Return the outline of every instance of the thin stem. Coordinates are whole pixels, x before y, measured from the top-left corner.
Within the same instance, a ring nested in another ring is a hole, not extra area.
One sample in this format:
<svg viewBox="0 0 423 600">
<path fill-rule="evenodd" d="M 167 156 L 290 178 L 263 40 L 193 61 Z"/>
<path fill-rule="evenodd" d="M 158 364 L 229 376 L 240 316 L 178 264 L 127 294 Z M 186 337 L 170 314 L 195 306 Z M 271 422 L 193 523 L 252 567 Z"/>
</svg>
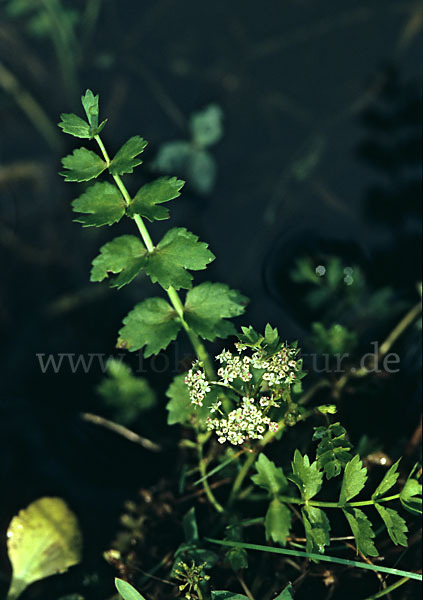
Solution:
<svg viewBox="0 0 423 600">
<path fill-rule="evenodd" d="M 391 592 L 398 588 L 409 581 L 411 579 L 408 577 L 403 577 L 391 585 L 387 587 L 379 592 L 365 599 L 366 600 L 376 600 L 383 597 L 387 595 Z"/>
<path fill-rule="evenodd" d="M 286 503 L 303 505 L 307 504 L 309 506 L 328 508 L 351 508 L 355 507 L 368 506 L 376 504 L 383 502 L 387 502 L 395 500 L 399 498 L 401 494 L 396 494 L 391 496 L 383 498 L 377 499 L 377 501 L 371 500 L 366 501 L 348 502 L 342 505 L 338 502 L 334 502 L 312 501 L 314 500 L 305 501 L 305 499 L 286 496 L 277 496 L 280 500 Z"/>
<path fill-rule="evenodd" d="M 207 480 L 206 462 L 203 455 L 203 444 L 199 442 L 198 447 L 199 468 L 203 479 L 203 488 L 210 502 L 217 512 L 221 513 L 224 512 L 223 506 L 218 502 L 213 493 L 211 489 Z"/>
</svg>

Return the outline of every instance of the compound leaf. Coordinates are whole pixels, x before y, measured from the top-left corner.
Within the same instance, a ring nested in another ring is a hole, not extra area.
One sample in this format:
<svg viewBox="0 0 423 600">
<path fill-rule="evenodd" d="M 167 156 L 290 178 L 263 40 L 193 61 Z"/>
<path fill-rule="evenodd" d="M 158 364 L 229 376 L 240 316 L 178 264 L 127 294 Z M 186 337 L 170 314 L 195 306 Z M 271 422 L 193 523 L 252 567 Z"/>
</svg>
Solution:
<svg viewBox="0 0 423 600">
<path fill-rule="evenodd" d="M 132 281 L 140 271 L 145 263 L 146 250 L 141 242 L 137 237 L 130 235 L 123 235 L 112 240 L 101 247 L 100 254 L 92 261 L 91 281 L 96 282 L 102 281 L 109 276 L 110 273 L 119 275 L 111 281 L 111 287 L 117 287 L 118 289 Z"/>
<path fill-rule="evenodd" d="M 323 473 L 319 471 L 317 461 L 311 464 L 307 455 L 302 456 L 300 451 L 296 448 L 292 464 L 293 474 L 287 478 L 296 484 L 299 489 L 304 500 L 308 500 L 314 497 L 320 490 L 322 486 Z"/>
<path fill-rule="evenodd" d="M 303 508 L 302 512 L 303 520 L 306 536 L 306 551 L 312 553 L 324 553 L 325 546 L 328 546 L 330 542 L 330 524 L 325 512 L 317 507 L 308 506 Z"/>
<path fill-rule="evenodd" d="M 422 515 L 422 500 L 421 496 L 422 492 L 422 486 L 417 480 L 410 477 L 406 482 L 403 488 L 400 493 L 400 499 L 401 503 L 406 510 L 412 514 L 418 515 Z"/>
<path fill-rule="evenodd" d="M 252 481 L 257 485 L 267 490 L 273 496 L 286 490 L 288 482 L 283 472 L 282 468 L 276 466 L 274 462 L 270 460 L 262 453 L 261 453 L 255 463 L 255 467 L 258 473 L 251 477 Z"/>
<path fill-rule="evenodd" d="M 400 459 L 392 465 L 386 473 L 384 477 L 376 489 L 372 496 L 373 500 L 380 498 L 390 489 L 394 486 L 397 481 L 399 476 L 398 469 Z"/>
<path fill-rule="evenodd" d="M 64 572 L 70 567 L 80 562 L 82 549 L 82 537 L 76 517 L 61 498 L 43 497 L 33 502 L 12 519 L 8 528 L 7 536 L 8 553 L 13 569 L 12 580 L 7 600 L 16 600 L 31 583 L 58 573 Z"/>
<path fill-rule="evenodd" d="M 357 495 L 358 495 L 365 485 L 367 478 L 367 469 L 362 464 L 359 455 L 355 455 L 351 461 L 346 465 L 343 478 L 339 501 L 341 505 L 343 505 Z"/>
<path fill-rule="evenodd" d="M 90 139 L 92 138 L 90 125 L 84 120 L 78 116 L 72 113 L 64 113 L 60 115 L 62 121 L 58 125 L 63 131 L 63 132 L 71 135 L 75 137 L 82 138 Z"/>
<path fill-rule="evenodd" d="M 113 185 L 107 182 L 97 182 L 91 186 L 78 198 L 71 203 L 74 211 L 82 214 L 75 219 L 76 222 L 82 223 L 83 227 L 111 225 L 119 221 L 125 213 L 126 205 L 124 200 L 118 189 Z"/>
<path fill-rule="evenodd" d="M 144 596 L 143 596 L 130 584 L 126 581 L 115 577 L 115 586 L 123 600 L 145 600 Z"/>
<path fill-rule="evenodd" d="M 356 542 L 357 551 L 367 556 L 378 556 L 378 552 L 372 540 L 375 536 L 371 523 L 362 510 L 356 508 L 352 509 L 346 507 L 343 511 L 348 521 Z"/>
<path fill-rule="evenodd" d="M 174 177 L 161 177 L 141 187 L 132 201 L 128 209 L 128 215 L 132 217 L 137 214 L 148 219 L 151 222 L 155 220 L 163 220 L 169 218 L 169 209 L 160 205 L 176 198 L 180 196 L 180 191 L 185 182 Z"/>
<path fill-rule="evenodd" d="M 185 304 L 184 313 L 184 317 L 189 324 L 199 336 L 210 341 L 214 341 L 218 337 L 223 338 L 236 333 L 234 326 L 224 319 L 239 316 L 244 312 L 247 299 L 237 291 L 229 288 L 226 284 L 206 282 L 195 287 L 188 292 Z"/>
<path fill-rule="evenodd" d="M 273 498 L 269 505 L 265 518 L 266 539 L 271 539 L 275 542 L 285 545 L 291 528 L 291 510 L 277 498 Z"/>
<path fill-rule="evenodd" d="M 407 525 L 404 519 L 400 516 L 396 510 L 378 504 L 374 504 L 376 509 L 383 520 L 387 529 L 389 536 L 395 545 L 401 545 L 407 547 L 407 538 L 406 534 L 408 531 Z"/>
<path fill-rule="evenodd" d="M 215 258 L 208 248 L 206 243 L 198 241 L 198 237 L 184 228 L 174 228 L 168 231 L 153 251 L 148 254 L 145 266 L 146 272 L 150 276 L 153 283 L 158 282 L 164 289 L 168 289 L 171 285 L 176 291 L 182 288 L 189 289 L 192 285 L 192 276 L 186 269 L 197 270 L 202 270 Z"/>
<path fill-rule="evenodd" d="M 142 164 L 142 160 L 136 157 L 143 151 L 148 142 L 139 136 L 133 136 L 121 147 L 113 159 L 109 167 L 110 174 L 115 175 L 121 175 L 127 173 L 133 173 L 133 169 L 138 165 Z"/>
<path fill-rule="evenodd" d="M 65 170 L 59 173 L 65 178 L 65 181 L 73 182 L 77 181 L 78 182 L 88 181 L 97 177 L 106 169 L 106 164 L 96 153 L 85 148 L 83 147 L 77 149 L 71 154 L 63 158 L 61 162 Z"/>
<path fill-rule="evenodd" d="M 316 450 L 316 456 L 319 469 L 323 469 L 328 480 L 340 474 L 342 469 L 352 458 L 350 451 L 352 446 L 346 439 L 346 431 L 338 422 L 325 427 L 323 426 L 315 428 L 315 432 L 313 436 L 313 440 L 320 440 Z"/>
<path fill-rule="evenodd" d="M 136 307 L 127 315 L 123 321 L 124 326 L 119 331 L 120 335 L 117 346 L 120 348 L 126 348 L 131 351 L 135 351 L 140 349 L 145 346 L 144 355 L 146 358 L 166 348 L 172 340 L 176 339 L 178 333 L 181 327 L 181 324 L 174 309 L 162 298 L 150 298 L 134 306 Z"/>
</svg>

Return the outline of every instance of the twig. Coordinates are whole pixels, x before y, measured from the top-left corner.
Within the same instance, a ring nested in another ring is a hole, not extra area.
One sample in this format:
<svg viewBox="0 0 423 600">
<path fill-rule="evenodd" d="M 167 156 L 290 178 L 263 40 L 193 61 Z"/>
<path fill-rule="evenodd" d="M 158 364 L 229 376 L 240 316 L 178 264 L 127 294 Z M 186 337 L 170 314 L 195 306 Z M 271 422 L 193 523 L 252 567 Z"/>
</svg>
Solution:
<svg viewBox="0 0 423 600">
<path fill-rule="evenodd" d="M 103 427 L 110 430 L 126 439 L 143 447 L 148 450 L 155 452 L 161 452 L 162 450 L 161 446 L 139 435 L 127 428 L 123 426 L 98 415 L 90 413 L 80 413 L 80 418 L 86 421 Z"/>
</svg>

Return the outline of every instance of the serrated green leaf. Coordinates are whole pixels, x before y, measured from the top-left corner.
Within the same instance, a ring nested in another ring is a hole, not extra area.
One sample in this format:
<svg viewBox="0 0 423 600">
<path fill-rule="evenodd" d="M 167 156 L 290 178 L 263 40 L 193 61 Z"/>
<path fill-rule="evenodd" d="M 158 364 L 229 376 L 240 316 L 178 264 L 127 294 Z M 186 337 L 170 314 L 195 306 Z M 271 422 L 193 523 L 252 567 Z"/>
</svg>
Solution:
<svg viewBox="0 0 423 600">
<path fill-rule="evenodd" d="M 121 175 L 127 173 L 133 173 L 133 169 L 142 163 L 142 159 L 136 158 L 144 150 L 148 142 L 139 136 L 133 136 L 121 147 L 111 162 L 109 168 L 109 172 L 113 175 Z"/>
<path fill-rule="evenodd" d="M 128 582 L 118 578 L 115 578 L 115 586 L 123 600 L 145 600 L 144 596 L 143 596 L 130 584 Z"/>
<path fill-rule="evenodd" d="M 133 199 L 128 209 L 128 215 L 132 217 L 137 214 L 148 219 L 151 222 L 155 220 L 163 220 L 169 218 L 169 209 L 160 205 L 176 198 L 180 196 L 180 191 L 185 182 L 174 177 L 161 177 L 141 187 Z"/>
<path fill-rule="evenodd" d="M 314 497 L 320 490 L 322 486 L 323 474 L 318 469 L 317 461 L 311 464 L 307 455 L 302 456 L 299 450 L 295 449 L 294 458 L 292 462 L 292 475 L 287 478 L 296 484 L 299 489 L 304 500 L 308 500 Z"/>
<path fill-rule="evenodd" d="M 100 248 L 100 254 L 92 261 L 91 281 L 96 282 L 100 282 L 109 277 L 109 274 L 119 274 L 116 278 L 112 279 L 110 285 L 119 289 L 123 286 L 131 282 L 137 275 L 145 264 L 145 260 L 146 250 L 142 243 L 137 237 L 130 235 L 123 235 L 112 240 Z"/>
<path fill-rule="evenodd" d="M 412 514 L 418 515 L 422 515 L 422 500 L 421 496 L 422 492 L 422 485 L 415 479 L 409 478 L 406 482 L 403 488 L 400 493 L 400 499 L 401 503 L 406 510 Z"/>
<path fill-rule="evenodd" d="M 346 431 L 338 422 L 325 427 L 323 426 L 315 428 L 315 432 L 313 436 L 313 440 L 320 440 L 316 450 L 316 457 L 319 468 L 324 470 L 328 480 L 340 474 L 342 469 L 352 458 L 350 451 L 352 446 L 346 439 Z"/>
<path fill-rule="evenodd" d="M 7 535 L 8 554 L 13 570 L 12 580 L 7 600 L 16 600 L 31 583 L 58 573 L 64 572 L 70 567 L 79 563 L 81 559 L 82 547 L 82 537 L 76 517 L 61 498 L 43 497 L 33 502 L 12 519 L 8 528 Z"/>
<path fill-rule="evenodd" d="M 293 588 L 291 584 L 288 584 L 288 586 L 273 600 L 293 600 Z"/>
<path fill-rule="evenodd" d="M 127 315 L 123 321 L 124 325 L 119 332 L 120 335 L 117 346 L 132 351 L 138 350 L 145 346 L 144 355 L 146 358 L 166 348 L 172 340 L 176 339 L 178 333 L 181 327 L 181 324 L 174 309 L 162 298 L 150 298 L 134 306 L 136 307 Z"/>
<path fill-rule="evenodd" d="M 84 120 L 76 115 L 72 113 L 64 113 L 60 115 L 62 121 L 58 125 L 63 131 L 63 132 L 71 135 L 75 137 L 89 139 L 91 138 L 91 129 L 89 124 Z"/>
<path fill-rule="evenodd" d="M 326 514 L 324 511 L 316 507 L 311 506 L 307 506 L 302 509 L 303 520 L 306 536 L 306 551 L 312 553 L 324 553 L 325 546 L 328 546 L 330 542 L 330 524 Z"/>
<path fill-rule="evenodd" d="M 188 389 L 184 381 L 185 379 L 185 374 L 181 374 L 176 376 L 173 380 L 166 393 L 166 396 L 170 399 L 166 406 L 169 414 L 168 415 L 167 424 L 172 425 L 178 423 L 182 424 L 189 422 L 190 417 L 193 412 L 194 406 L 191 402 L 189 395 Z"/>
<path fill-rule="evenodd" d="M 359 455 L 355 455 L 351 461 L 346 465 L 343 478 L 339 501 L 341 505 L 343 505 L 354 497 L 358 495 L 365 485 L 367 478 L 367 469 L 362 464 Z"/>
<path fill-rule="evenodd" d="M 124 200 L 118 189 L 113 185 L 107 182 L 97 182 L 91 186 L 80 196 L 71 203 L 74 211 L 82 214 L 75 219 L 76 222 L 82 223 L 83 227 L 111 225 L 119 221 L 125 213 L 126 205 Z"/>
<path fill-rule="evenodd" d="M 265 518 L 265 524 L 266 538 L 271 539 L 275 542 L 285 545 L 291 528 L 291 510 L 277 498 L 273 498 L 269 505 Z"/>
<path fill-rule="evenodd" d="M 358 552 L 360 552 L 366 556 L 378 556 L 378 552 L 372 540 L 375 536 L 371 523 L 363 511 L 356 508 L 345 508 L 343 511 L 347 519 L 355 539 Z"/>
<path fill-rule="evenodd" d="M 395 545 L 401 545 L 407 547 L 407 538 L 406 534 L 408 531 L 407 525 L 404 519 L 400 516 L 396 510 L 386 507 L 376 503 L 375 507 L 385 524 L 389 535 Z"/>
<path fill-rule="evenodd" d="M 202 270 L 215 258 L 208 248 L 206 243 L 198 241 L 198 237 L 184 228 L 174 228 L 168 231 L 153 251 L 146 256 L 145 269 L 154 284 L 158 282 L 164 289 L 168 289 L 171 285 L 176 290 L 183 288 L 188 289 L 191 287 L 193 278 L 187 269 L 194 270 Z"/>
<path fill-rule="evenodd" d="M 73 182 L 77 181 L 78 182 L 88 181 L 97 177 L 106 169 L 106 164 L 96 153 L 85 148 L 83 147 L 75 150 L 72 154 L 65 157 L 61 161 L 65 171 L 59 172 L 65 179 L 65 181 Z"/>
<path fill-rule="evenodd" d="M 276 467 L 275 463 L 267 458 L 265 454 L 261 453 L 255 463 L 255 467 L 257 471 L 257 474 L 251 477 L 252 481 L 257 485 L 267 490 L 273 496 L 286 490 L 288 486 L 288 482 L 281 467 Z"/>
<path fill-rule="evenodd" d="M 398 468 L 400 461 L 400 459 L 391 466 L 378 486 L 372 496 L 373 500 L 383 497 L 385 493 L 393 487 L 396 483 L 399 477 Z"/>
<path fill-rule="evenodd" d="M 184 313 L 184 317 L 189 324 L 199 336 L 210 341 L 214 341 L 218 337 L 223 338 L 236 333 L 234 326 L 224 319 L 235 317 L 240 315 L 244 312 L 247 299 L 237 291 L 230 289 L 226 284 L 205 282 L 195 287 L 188 292 L 185 304 Z"/>
<path fill-rule="evenodd" d="M 87 117 L 89 125 L 94 129 L 98 127 L 99 105 L 99 95 L 94 95 L 90 89 L 87 89 L 85 94 L 81 98 L 81 102 Z"/>
</svg>

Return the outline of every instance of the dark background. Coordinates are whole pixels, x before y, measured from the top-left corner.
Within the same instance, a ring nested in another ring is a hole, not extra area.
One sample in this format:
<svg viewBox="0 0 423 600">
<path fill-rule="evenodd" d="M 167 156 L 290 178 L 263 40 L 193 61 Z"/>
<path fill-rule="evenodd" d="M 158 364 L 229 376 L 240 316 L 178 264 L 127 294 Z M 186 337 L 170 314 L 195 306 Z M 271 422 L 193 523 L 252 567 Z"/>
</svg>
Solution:
<svg viewBox="0 0 423 600">
<path fill-rule="evenodd" d="M 54 126 L 61 112 L 80 111 L 78 98 L 88 86 L 100 95 L 101 115 L 110 119 L 102 137 L 113 153 L 131 135 L 140 134 L 150 141 L 143 167 L 126 179 L 132 191 L 149 176 L 149 164 L 162 142 L 186 137 L 188 116 L 213 101 L 224 113 L 224 137 L 211 151 L 218 165 L 217 181 L 210 195 L 199 195 L 188 184 L 181 198 L 171 203 L 171 226 L 185 226 L 207 241 L 218 259 L 196 280 L 222 281 L 251 298 L 246 315 L 239 322 L 261 328 L 269 321 L 289 340 L 306 338 L 309 325 L 295 313 L 296 298 L 286 275 L 291 260 L 305 247 L 333 246 L 362 261 L 374 286 L 391 285 L 404 303 L 417 301 L 415 286 L 420 276 L 420 122 L 421 2 L 375 0 L 193 1 L 157 0 L 153 1 L 105 0 L 96 4 L 79 1 L 64 4 L 82 12 L 92 4 L 94 19 L 75 30 L 82 35 L 74 51 L 74 64 L 66 77 L 50 38 L 30 35 L 27 16 L 11 17 L 5 1 L 0 4 L 0 340 L 1 381 L 0 402 L 0 526 L 2 534 L 12 515 L 39 495 L 63 495 L 79 514 L 86 534 L 87 564 L 108 544 L 124 499 L 140 486 L 154 482 L 158 468 L 163 474 L 172 469 L 171 453 L 152 459 L 145 451 L 79 419 L 80 411 L 103 411 L 94 387 L 103 376 L 99 368 L 75 375 L 66 369 L 42 375 L 36 353 L 112 353 L 121 319 L 136 301 L 158 292 L 144 278 L 118 292 L 89 281 L 90 264 L 99 247 L 116 231 L 83 229 L 72 221 L 70 201 L 78 195 L 77 186 L 59 178 L 60 157 L 75 147 L 74 139 L 44 127 L 35 113 L 31 118 L 16 99 L 29 94 Z M 419 412 L 415 378 L 404 377 L 394 385 L 391 404 L 364 405 L 365 418 L 357 419 L 358 407 L 345 410 L 353 436 L 365 433 L 389 443 L 414 431 Z M 169 351 L 172 367 L 160 375 L 145 362 L 147 374 L 162 398 L 173 373 L 191 353 L 188 343 L 181 339 Z M 166 428 L 163 407 L 136 426 L 139 433 L 155 437 L 171 451 L 178 432 Z M 155 242 L 170 225 L 166 221 L 149 227 Z M 130 231 L 131 223 L 117 226 L 118 231 Z M 296 167 L 309 164 L 301 177 Z M 0 569 L 7 576 L 6 558 Z"/>
</svg>

